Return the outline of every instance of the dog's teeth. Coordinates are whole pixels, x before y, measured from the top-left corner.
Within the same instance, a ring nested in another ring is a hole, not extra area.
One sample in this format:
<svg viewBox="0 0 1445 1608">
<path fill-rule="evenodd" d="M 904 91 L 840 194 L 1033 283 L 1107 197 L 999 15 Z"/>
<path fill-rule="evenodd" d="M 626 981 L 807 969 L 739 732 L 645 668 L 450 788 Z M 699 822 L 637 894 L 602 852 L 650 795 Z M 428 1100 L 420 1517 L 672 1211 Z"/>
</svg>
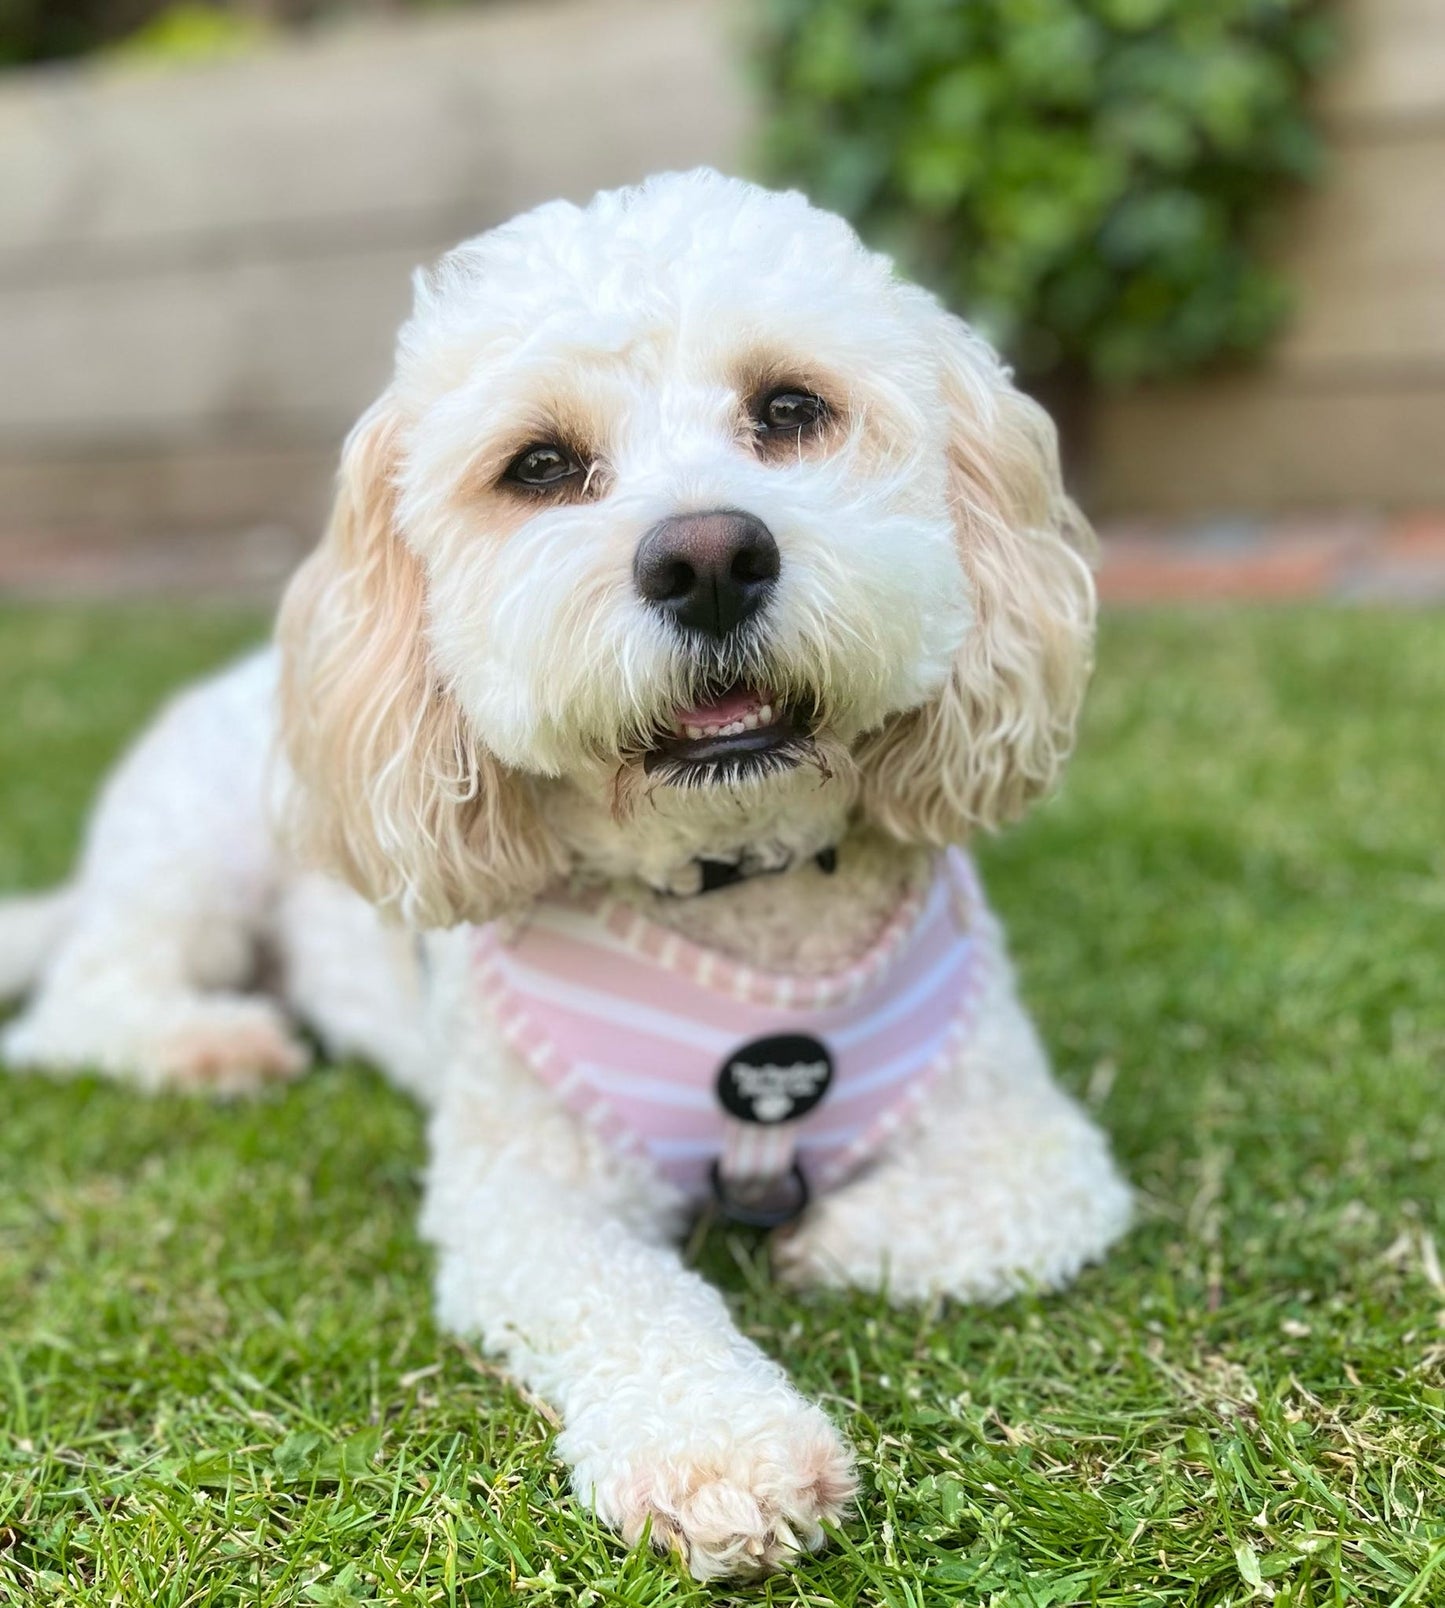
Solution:
<svg viewBox="0 0 1445 1608">
<path fill-rule="evenodd" d="M 694 740 L 723 738 L 737 736 L 768 725 L 776 718 L 773 704 L 767 703 L 739 718 L 725 722 L 705 722 L 701 723 L 674 721 L 673 731 L 676 736 Z"/>
</svg>

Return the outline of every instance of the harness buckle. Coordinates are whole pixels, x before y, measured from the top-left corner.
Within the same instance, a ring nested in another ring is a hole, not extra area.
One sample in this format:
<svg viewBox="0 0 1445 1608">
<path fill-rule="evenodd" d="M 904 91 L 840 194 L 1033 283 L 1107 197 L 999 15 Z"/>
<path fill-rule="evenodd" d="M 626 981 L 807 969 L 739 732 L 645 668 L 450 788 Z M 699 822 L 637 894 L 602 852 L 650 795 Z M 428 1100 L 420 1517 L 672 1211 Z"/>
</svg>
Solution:
<svg viewBox="0 0 1445 1608">
<path fill-rule="evenodd" d="M 780 1227 L 793 1221 L 803 1213 L 810 1201 L 810 1189 L 799 1162 L 795 1158 L 787 1171 L 771 1177 L 747 1177 L 728 1180 L 722 1169 L 720 1157 L 711 1163 L 710 1178 L 714 1199 L 719 1209 L 728 1220 L 746 1226 L 768 1229 Z"/>
</svg>

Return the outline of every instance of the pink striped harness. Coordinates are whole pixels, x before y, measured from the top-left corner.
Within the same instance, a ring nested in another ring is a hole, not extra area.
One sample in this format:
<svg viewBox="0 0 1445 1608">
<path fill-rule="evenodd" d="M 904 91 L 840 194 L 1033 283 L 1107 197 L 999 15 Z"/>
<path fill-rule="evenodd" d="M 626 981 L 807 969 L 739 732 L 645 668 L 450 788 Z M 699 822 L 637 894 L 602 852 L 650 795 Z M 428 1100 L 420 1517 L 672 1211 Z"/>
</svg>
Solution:
<svg viewBox="0 0 1445 1608">
<path fill-rule="evenodd" d="M 844 971 L 827 975 L 787 975 L 736 963 L 607 898 L 551 898 L 538 902 L 519 923 L 495 923 L 475 930 L 476 979 L 508 1043 L 577 1115 L 622 1149 L 647 1156 L 689 1198 L 706 1197 L 709 1180 L 773 1180 L 799 1167 L 802 1187 L 830 1188 L 863 1164 L 912 1111 L 973 1029 L 979 998 L 998 951 L 997 929 L 968 856 L 950 849 L 926 889 L 906 895 L 867 954 Z"/>
</svg>

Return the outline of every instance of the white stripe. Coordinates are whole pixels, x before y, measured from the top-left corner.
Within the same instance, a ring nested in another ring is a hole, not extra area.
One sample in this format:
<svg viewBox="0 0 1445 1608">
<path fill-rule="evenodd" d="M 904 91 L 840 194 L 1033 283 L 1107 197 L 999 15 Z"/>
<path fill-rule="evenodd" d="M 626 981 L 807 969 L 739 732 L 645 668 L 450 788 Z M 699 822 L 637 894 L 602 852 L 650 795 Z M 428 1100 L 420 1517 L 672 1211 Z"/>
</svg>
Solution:
<svg viewBox="0 0 1445 1608">
<path fill-rule="evenodd" d="M 842 1080 L 827 1096 L 827 1104 L 835 1110 L 859 1097 L 902 1081 L 912 1074 L 920 1074 L 948 1041 L 952 1028 L 951 1023 L 920 1046 L 916 1045 L 907 1053 L 881 1065 L 864 1075 Z"/>
<path fill-rule="evenodd" d="M 672 1138 L 648 1136 L 645 1142 L 649 1151 L 659 1159 L 676 1160 L 692 1160 L 716 1156 L 719 1152 L 719 1138 L 715 1135 L 708 1138 Z"/>
<path fill-rule="evenodd" d="M 635 1032 L 640 1029 L 682 1044 L 691 1045 L 718 1056 L 738 1045 L 735 1036 L 636 1002 L 623 1000 L 579 985 L 566 983 L 526 965 L 509 954 L 503 961 L 504 981 L 522 994 Z"/>
<path fill-rule="evenodd" d="M 788 1136 L 797 1150 L 805 1154 L 822 1149 L 844 1148 L 857 1143 L 876 1124 L 876 1120 L 857 1122 L 847 1126 L 801 1132 L 796 1136 Z M 692 1161 L 716 1156 L 720 1147 L 715 1136 L 711 1138 L 673 1138 L 649 1137 L 646 1142 L 648 1150 L 660 1160 Z"/>
<path fill-rule="evenodd" d="M 730 1119 L 727 1128 L 725 1146 L 719 1167 L 724 1177 L 735 1180 L 771 1179 L 781 1177 L 791 1166 L 796 1142 L 789 1123 L 770 1127 L 753 1125 Z"/>
<path fill-rule="evenodd" d="M 607 1068 L 591 1062 L 579 1062 L 575 1070 L 593 1087 L 615 1098 L 642 1100 L 647 1103 L 710 1112 L 717 1109 L 712 1090 Z"/>
<path fill-rule="evenodd" d="M 560 1098 L 566 1100 L 577 1092 L 579 1084 L 585 1081 L 585 1068 L 579 1064 L 574 1064 L 567 1071 L 565 1076 L 556 1084 L 552 1086 L 554 1093 Z"/>
<path fill-rule="evenodd" d="M 837 1050 L 849 1049 L 884 1031 L 928 1000 L 956 973 L 962 972 L 958 986 L 962 995 L 973 954 L 973 945 L 970 939 L 966 951 L 961 955 L 956 943 L 920 978 L 906 990 L 878 1009 L 869 1013 L 853 1026 L 836 1030 L 826 1035 L 829 1043 Z"/>
<path fill-rule="evenodd" d="M 659 963 L 642 955 L 635 946 L 617 935 L 597 917 L 565 906 L 540 902 L 529 916 L 529 924 L 559 936 L 563 936 L 589 948 L 602 949 L 645 965 L 654 965 Z"/>
<path fill-rule="evenodd" d="M 751 1164 L 755 1138 L 751 1129 L 746 1125 L 730 1120 L 726 1125 L 724 1147 L 721 1163 L 722 1171 L 730 1177 L 750 1176 L 755 1170 Z"/>
</svg>

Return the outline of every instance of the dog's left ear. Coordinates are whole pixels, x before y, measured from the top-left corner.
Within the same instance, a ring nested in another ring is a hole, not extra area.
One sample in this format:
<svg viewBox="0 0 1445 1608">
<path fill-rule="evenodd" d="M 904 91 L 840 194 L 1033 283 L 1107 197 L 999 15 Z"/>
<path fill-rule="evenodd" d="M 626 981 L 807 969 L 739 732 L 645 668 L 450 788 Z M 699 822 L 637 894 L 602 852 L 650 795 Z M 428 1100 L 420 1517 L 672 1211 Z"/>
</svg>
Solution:
<svg viewBox="0 0 1445 1608">
<path fill-rule="evenodd" d="M 1056 430 L 1046 411 L 1016 388 L 991 348 L 960 320 L 939 311 L 941 383 L 948 415 L 948 474 L 960 558 L 967 580 L 973 614 L 945 687 L 930 703 L 891 719 L 860 751 L 863 809 L 883 829 L 905 841 L 942 846 L 1013 819 L 1054 783 L 1072 747 L 1077 718 L 1092 664 L 1096 601 L 1090 563 L 1095 549 L 1092 530 L 1062 488 Z"/>
</svg>

